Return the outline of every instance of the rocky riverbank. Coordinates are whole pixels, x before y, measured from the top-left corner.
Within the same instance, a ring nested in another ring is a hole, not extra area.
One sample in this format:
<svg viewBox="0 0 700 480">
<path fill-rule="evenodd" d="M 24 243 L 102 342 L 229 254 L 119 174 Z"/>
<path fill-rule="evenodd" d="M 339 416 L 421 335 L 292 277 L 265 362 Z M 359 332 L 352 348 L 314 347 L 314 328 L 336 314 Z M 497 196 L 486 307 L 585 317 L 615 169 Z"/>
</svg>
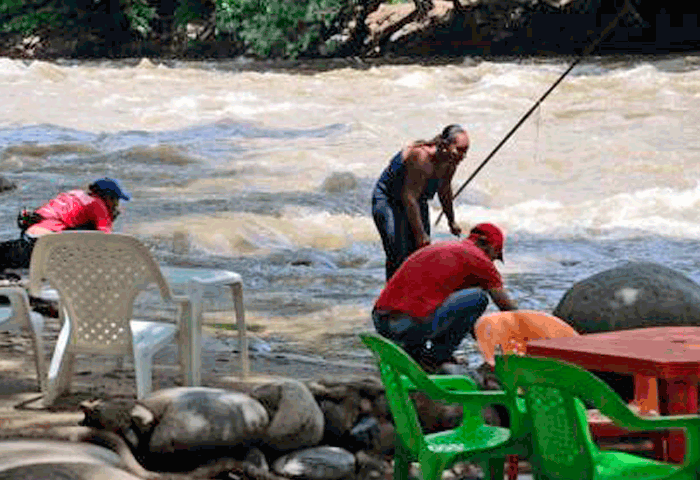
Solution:
<svg viewBox="0 0 700 480">
<path fill-rule="evenodd" d="M 582 53 L 612 22 L 617 24 L 612 32 L 603 38 L 596 53 L 621 53 L 662 54 L 673 52 L 696 50 L 700 44 L 696 14 L 656 12 L 651 4 L 645 4 L 644 8 L 628 3 L 628 12 L 616 22 L 619 10 L 614 4 L 601 4 L 595 8 L 586 1 L 556 0 L 481 0 L 466 2 L 455 0 L 435 0 L 401 3 L 363 2 L 341 21 L 345 24 L 314 52 L 309 52 L 301 57 L 305 59 L 390 59 L 400 57 L 423 59 L 446 57 L 519 55 L 523 56 L 574 55 Z M 218 39 L 213 33 L 213 23 L 201 22 L 189 24 L 183 41 L 175 44 L 170 37 L 143 39 L 125 39 L 117 43 L 101 39 L 98 34 L 66 31 L 27 36 L 7 36 L 0 44 L 0 56 L 29 59 L 143 57 L 164 59 L 223 58 L 247 57 L 248 53 L 240 42 Z"/>
</svg>

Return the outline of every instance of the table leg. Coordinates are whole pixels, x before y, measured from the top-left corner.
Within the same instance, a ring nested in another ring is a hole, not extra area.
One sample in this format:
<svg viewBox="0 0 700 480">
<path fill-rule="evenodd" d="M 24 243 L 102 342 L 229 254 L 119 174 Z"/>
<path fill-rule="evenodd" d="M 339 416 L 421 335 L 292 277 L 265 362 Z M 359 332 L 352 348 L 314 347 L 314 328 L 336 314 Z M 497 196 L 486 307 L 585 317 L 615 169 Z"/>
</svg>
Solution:
<svg viewBox="0 0 700 480">
<path fill-rule="evenodd" d="M 659 402 L 657 381 L 655 377 L 653 377 L 642 375 L 634 375 L 634 402 L 639 409 L 641 414 L 648 414 L 652 411 L 659 412 Z"/>
<path fill-rule="evenodd" d="M 632 403 L 638 408 L 641 415 L 650 414 L 653 412 L 658 415 L 660 411 L 657 378 L 639 374 L 634 374 L 634 399 Z M 667 435 L 661 432 L 657 432 L 657 434 L 652 433 L 651 436 L 654 446 L 654 451 L 656 459 L 663 460 L 667 458 L 665 447 L 667 443 Z"/>
<path fill-rule="evenodd" d="M 506 475 L 508 480 L 517 480 L 518 475 L 519 463 L 519 455 L 507 455 L 506 458 L 507 468 Z"/>
<path fill-rule="evenodd" d="M 663 400 L 660 406 L 662 414 L 668 415 L 689 414 L 689 413 L 696 414 L 698 403 L 698 388 L 696 383 L 682 380 L 661 380 L 659 383 L 659 392 Z M 685 440 L 683 432 L 671 432 L 668 436 L 668 460 L 675 463 L 682 463 L 685 452 Z"/>
<path fill-rule="evenodd" d="M 245 379 L 249 373 L 249 358 L 248 347 L 247 330 L 244 313 L 243 298 L 243 291 L 241 283 L 235 283 L 232 287 L 233 291 L 234 305 L 236 315 L 238 332 L 241 368 L 240 376 Z"/>
<path fill-rule="evenodd" d="M 187 353 L 186 357 L 188 362 L 184 380 L 184 385 L 189 386 L 201 386 L 201 352 L 202 330 L 203 300 L 203 290 L 202 286 L 190 281 L 189 295 L 191 302 L 190 322 L 188 326 L 188 342 L 186 342 Z"/>
</svg>

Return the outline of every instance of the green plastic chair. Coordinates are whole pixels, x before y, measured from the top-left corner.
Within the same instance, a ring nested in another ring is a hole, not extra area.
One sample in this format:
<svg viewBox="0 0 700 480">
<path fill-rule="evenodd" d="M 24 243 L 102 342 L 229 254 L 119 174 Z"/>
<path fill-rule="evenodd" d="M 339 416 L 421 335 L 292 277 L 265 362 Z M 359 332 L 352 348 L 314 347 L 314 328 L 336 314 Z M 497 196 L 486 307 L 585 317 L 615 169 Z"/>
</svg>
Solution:
<svg viewBox="0 0 700 480">
<path fill-rule="evenodd" d="M 440 480 L 443 470 L 458 462 L 478 463 L 494 479 L 503 480 L 506 455 L 529 456 L 529 440 L 516 425 L 509 428 L 486 425 L 482 416 L 482 408 L 488 405 L 501 404 L 511 411 L 508 395 L 501 391 L 477 391 L 477 385 L 469 377 L 454 375 L 427 375 L 413 359 L 394 343 L 376 334 L 362 332 L 360 340 L 378 356 L 381 378 L 386 391 L 386 398 L 393 418 L 396 431 L 394 462 L 394 480 L 407 480 L 410 462 L 419 461 L 424 480 Z M 418 390 L 428 395 L 431 399 L 461 404 L 463 408 L 463 418 L 460 426 L 454 429 L 428 434 L 423 433 L 417 413 L 409 395 L 411 390 Z"/>
<path fill-rule="evenodd" d="M 532 454 L 529 460 L 532 466 L 534 478 L 540 480 L 622 480 L 698 479 L 700 471 L 700 417 L 695 415 L 644 418 L 636 415 L 608 385 L 589 372 L 573 364 L 548 358 L 501 355 L 496 357 L 495 373 L 510 396 L 522 396 L 527 406 L 517 412 L 526 417 L 522 422 L 532 426 Z M 587 421 L 584 401 L 592 404 L 615 423 L 629 430 L 644 431 L 674 429 L 684 429 L 686 436 L 686 455 L 683 465 L 671 464 L 626 453 L 600 450 L 593 440 Z"/>
</svg>

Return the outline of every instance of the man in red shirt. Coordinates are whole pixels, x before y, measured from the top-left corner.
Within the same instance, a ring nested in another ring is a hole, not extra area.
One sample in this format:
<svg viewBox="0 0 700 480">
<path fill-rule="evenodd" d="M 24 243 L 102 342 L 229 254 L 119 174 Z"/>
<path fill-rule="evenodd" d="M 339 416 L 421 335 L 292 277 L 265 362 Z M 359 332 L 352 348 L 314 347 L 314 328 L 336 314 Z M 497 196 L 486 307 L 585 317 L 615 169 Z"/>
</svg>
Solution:
<svg viewBox="0 0 700 480">
<path fill-rule="evenodd" d="M 501 276 L 492 262 L 497 259 L 502 260 L 504 237 L 499 227 L 489 223 L 481 223 L 472 228 L 467 239 L 439 242 L 423 247 L 409 256 L 387 283 L 376 301 L 372 314 L 374 325 L 379 333 L 400 345 L 427 369 L 431 370 L 452 359 L 452 354 L 467 333 L 473 333 L 473 326 L 486 309 L 489 295 L 500 310 L 514 310 L 518 307 L 505 291 Z"/>
<path fill-rule="evenodd" d="M 120 186 L 116 180 L 106 177 L 97 180 L 88 186 L 88 192 L 81 190 L 73 190 L 61 193 L 26 217 L 18 220 L 22 231 L 20 239 L 0 243 L 0 273 L 8 268 L 28 268 L 32 250 L 38 237 L 48 234 L 61 232 L 67 230 L 97 230 L 107 233 L 111 233 L 114 221 L 118 214 L 118 207 L 120 199 L 129 200 L 129 196 Z"/>
</svg>

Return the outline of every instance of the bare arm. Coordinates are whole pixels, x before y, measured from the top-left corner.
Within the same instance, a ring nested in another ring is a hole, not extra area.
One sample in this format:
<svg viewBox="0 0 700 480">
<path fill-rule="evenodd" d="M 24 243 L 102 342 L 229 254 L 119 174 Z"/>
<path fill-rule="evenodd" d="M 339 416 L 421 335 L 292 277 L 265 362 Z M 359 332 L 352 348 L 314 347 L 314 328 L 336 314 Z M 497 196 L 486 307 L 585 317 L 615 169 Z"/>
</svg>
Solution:
<svg viewBox="0 0 700 480">
<path fill-rule="evenodd" d="M 488 290 L 488 292 L 491 298 L 501 311 L 517 310 L 518 306 L 516 302 L 510 298 L 504 288 L 495 288 Z"/>
<path fill-rule="evenodd" d="M 449 229 L 453 235 L 458 236 L 461 234 L 461 228 L 456 224 L 454 216 L 453 205 L 453 194 L 451 186 L 453 176 L 456 170 L 456 166 L 450 166 L 443 179 L 438 192 L 439 199 L 448 222 Z"/>
<path fill-rule="evenodd" d="M 429 178 L 432 173 L 432 166 L 427 158 L 415 150 L 411 149 L 404 160 L 406 170 L 404 184 L 402 192 L 402 201 L 406 210 L 408 220 L 416 240 L 416 244 L 419 248 L 430 243 L 430 239 L 426 232 L 421 218 L 419 202 L 419 198 L 423 191 Z"/>
</svg>

